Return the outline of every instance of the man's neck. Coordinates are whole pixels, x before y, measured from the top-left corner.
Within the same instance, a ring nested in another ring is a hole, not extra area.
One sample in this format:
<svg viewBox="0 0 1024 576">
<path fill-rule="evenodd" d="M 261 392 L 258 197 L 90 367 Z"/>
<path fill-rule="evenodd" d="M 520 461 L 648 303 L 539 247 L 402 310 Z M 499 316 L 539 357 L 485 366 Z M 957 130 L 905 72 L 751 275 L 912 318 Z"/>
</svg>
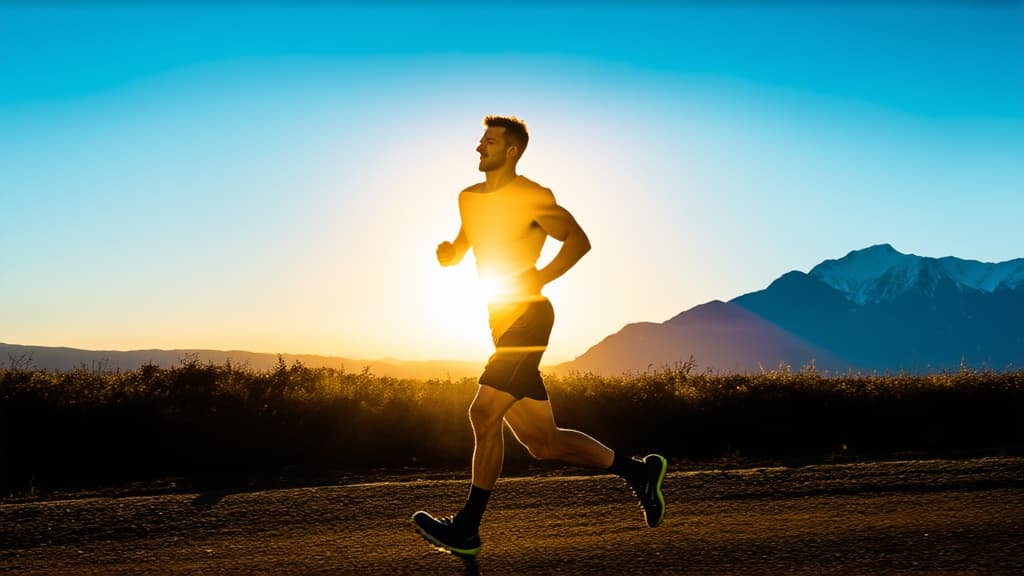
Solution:
<svg viewBox="0 0 1024 576">
<path fill-rule="evenodd" d="M 514 166 L 506 166 L 496 170 L 485 172 L 486 181 L 485 184 L 485 190 L 492 192 L 501 188 L 512 182 L 517 176 Z"/>
</svg>

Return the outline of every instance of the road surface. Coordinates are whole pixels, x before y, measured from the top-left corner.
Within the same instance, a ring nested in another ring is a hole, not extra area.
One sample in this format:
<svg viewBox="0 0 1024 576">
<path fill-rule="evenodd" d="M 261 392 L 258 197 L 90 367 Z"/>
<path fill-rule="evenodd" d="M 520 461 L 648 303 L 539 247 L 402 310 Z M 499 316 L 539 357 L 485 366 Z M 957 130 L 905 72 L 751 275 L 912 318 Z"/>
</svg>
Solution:
<svg viewBox="0 0 1024 576">
<path fill-rule="evenodd" d="M 668 513 L 661 527 L 649 530 L 623 481 L 607 475 L 508 478 L 500 481 L 481 529 L 483 552 L 471 564 L 432 549 L 416 535 L 408 520 L 420 508 L 439 514 L 453 512 L 468 492 L 467 480 L 422 479 L 256 491 L 85 498 L 0 504 L 0 574 L 548 574 L 1024 574 L 1024 458 L 1002 457 L 959 460 L 931 460 L 732 470 L 670 471 L 665 486 Z"/>
</svg>

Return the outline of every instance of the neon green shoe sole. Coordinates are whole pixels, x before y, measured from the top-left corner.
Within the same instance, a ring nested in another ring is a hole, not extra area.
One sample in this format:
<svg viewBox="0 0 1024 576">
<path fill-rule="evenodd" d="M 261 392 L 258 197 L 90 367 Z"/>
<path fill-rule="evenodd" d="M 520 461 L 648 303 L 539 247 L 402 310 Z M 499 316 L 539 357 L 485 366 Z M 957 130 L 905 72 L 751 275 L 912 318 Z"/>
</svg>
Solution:
<svg viewBox="0 0 1024 576">
<path fill-rule="evenodd" d="M 652 454 L 644 457 L 644 463 L 647 468 L 648 473 L 646 486 L 640 498 L 646 522 L 650 528 L 656 527 L 662 522 L 665 512 L 665 502 L 662 488 L 668 465 L 667 461 L 662 455 Z"/>
</svg>

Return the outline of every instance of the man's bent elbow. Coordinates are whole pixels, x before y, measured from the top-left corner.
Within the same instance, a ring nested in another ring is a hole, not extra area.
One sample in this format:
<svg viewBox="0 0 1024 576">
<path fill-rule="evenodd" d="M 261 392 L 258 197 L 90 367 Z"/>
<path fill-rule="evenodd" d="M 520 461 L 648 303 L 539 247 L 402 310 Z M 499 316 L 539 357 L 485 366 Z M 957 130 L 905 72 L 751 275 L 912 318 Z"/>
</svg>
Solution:
<svg viewBox="0 0 1024 576">
<path fill-rule="evenodd" d="M 578 234 L 578 238 L 577 242 L 579 254 L 582 256 L 591 250 L 591 244 L 586 234 L 581 230 L 580 230 Z"/>
</svg>

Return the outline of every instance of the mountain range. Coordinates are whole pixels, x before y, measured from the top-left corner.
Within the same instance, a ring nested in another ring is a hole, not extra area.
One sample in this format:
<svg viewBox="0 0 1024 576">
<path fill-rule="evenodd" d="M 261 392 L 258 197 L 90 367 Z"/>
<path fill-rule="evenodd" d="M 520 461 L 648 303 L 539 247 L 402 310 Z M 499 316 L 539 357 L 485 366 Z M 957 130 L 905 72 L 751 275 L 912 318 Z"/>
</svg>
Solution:
<svg viewBox="0 0 1024 576">
<path fill-rule="evenodd" d="M 555 373 L 592 372 L 607 375 L 669 368 L 693 358 L 698 368 L 726 373 L 770 370 L 784 365 L 797 369 L 812 364 L 820 371 L 902 371 L 917 373 L 956 369 L 962 365 L 997 370 L 1024 368 L 1024 258 L 998 263 L 986 263 L 952 257 L 934 258 L 901 253 L 886 243 L 851 252 L 842 258 L 822 262 L 806 273 L 794 271 L 785 274 L 763 289 L 725 302 L 715 301 L 692 308 L 662 323 L 633 323 L 606 338 L 573 361 L 555 367 Z"/>
<path fill-rule="evenodd" d="M 1024 258 L 998 263 L 986 263 L 952 257 L 934 258 L 901 253 L 888 244 L 879 244 L 819 264 L 806 273 L 792 270 L 762 289 L 725 302 L 715 300 L 684 311 L 662 323 L 644 322 L 630 324 L 604 339 L 571 362 L 541 368 L 557 374 L 580 372 L 614 375 L 671 368 L 693 359 L 698 369 L 722 373 L 754 373 L 786 366 L 796 370 L 811 364 L 821 372 L 882 371 L 921 373 L 956 369 L 963 365 L 999 371 L 1024 368 Z M 95 351 L 0 344 L 0 364 L 52 370 L 131 370 L 147 363 L 171 367 L 190 357 L 220 365 L 228 361 L 262 371 L 277 366 L 279 355 L 238 351 L 184 350 Z M 287 365 L 298 361 L 309 367 L 325 366 L 360 371 L 366 367 L 375 375 L 414 379 L 475 377 L 481 372 L 483 362 L 372 360 L 281 354 Z"/>
</svg>

